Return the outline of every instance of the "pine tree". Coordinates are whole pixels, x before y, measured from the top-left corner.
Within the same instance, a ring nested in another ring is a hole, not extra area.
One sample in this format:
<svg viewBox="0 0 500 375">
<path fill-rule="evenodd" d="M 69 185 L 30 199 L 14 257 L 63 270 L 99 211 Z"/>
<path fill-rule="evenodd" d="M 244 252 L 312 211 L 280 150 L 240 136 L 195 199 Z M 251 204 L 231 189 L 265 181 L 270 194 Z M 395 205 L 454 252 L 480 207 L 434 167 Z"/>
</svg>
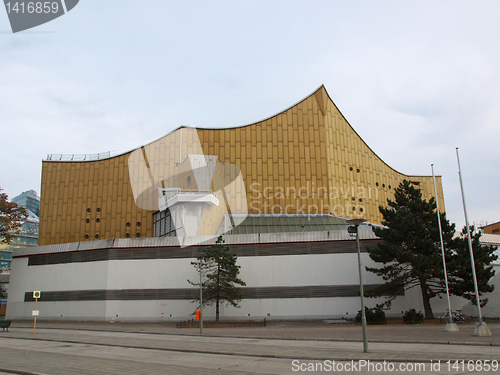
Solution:
<svg viewBox="0 0 500 375">
<path fill-rule="evenodd" d="M 237 255 L 229 253 L 229 249 L 224 243 L 222 236 L 219 236 L 215 244 L 208 249 L 204 250 L 204 254 L 199 261 L 191 262 L 192 265 L 196 267 L 199 273 L 201 268 L 202 276 L 204 277 L 203 286 L 203 305 L 216 305 L 216 322 L 219 322 L 219 305 L 225 302 L 227 306 L 231 305 L 235 307 L 240 307 L 239 303 L 243 298 L 241 290 L 237 285 L 246 286 L 245 282 L 238 278 L 240 266 L 236 265 Z M 195 285 L 199 287 L 200 284 L 187 280 L 191 285 Z"/>
<path fill-rule="evenodd" d="M 372 297 L 387 296 L 386 305 L 399 295 L 417 286 L 421 291 L 426 319 L 434 319 L 430 301 L 434 297 L 445 290 L 441 250 L 439 244 L 440 239 L 434 197 L 427 201 L 423 199 L 420 189 L 413 187 L 409 181 L 404 180 L 395 191 L 395 201 L 388 200 L 388 208 L 378 207 L 384 219 L 382 223 L 385 227 L 373 227 L 374 233 L 383 240 L 376 248 L 368 250 L 370 258 L 376 262 L 384 263 L 381 268 L 366 268 L 382 277 L 386 282 L 382 285 L 367 292 L 367 295 Z M 454 231 L 454 225 L 450 225 L 444 214 L 441 214 L 441 222 L 443 230 L 443 235 L 446 241 L 451 241 Z"/>
<path fill-rule="evenodd" d="M 464 227 L 459 235 L 453 238 L 448 246 L 451 250 L 447 257 L 447 262 L 449 274 L 449 286 L 450 292 L 456 295 L 467 299 L 471 301 L 473 305 L 477 305 L 472 275 L 472 271 L 469 247 L 466 227 Z M 477 231 L 477 233 L 472 225 L 470 229 L 474 258 L 474 262 L 480 298 L 483 293 L 492 292 L 495 286 L 488 284 L 489 280 L 494 276 L 495 272 L 491 264 L 499 258 L 495 253 L 496 247 L 483 245 L 480 244 L 481 232 Z M 485 306 L 489 299 L 480 299 L 481 306 Z"/>
</svg>

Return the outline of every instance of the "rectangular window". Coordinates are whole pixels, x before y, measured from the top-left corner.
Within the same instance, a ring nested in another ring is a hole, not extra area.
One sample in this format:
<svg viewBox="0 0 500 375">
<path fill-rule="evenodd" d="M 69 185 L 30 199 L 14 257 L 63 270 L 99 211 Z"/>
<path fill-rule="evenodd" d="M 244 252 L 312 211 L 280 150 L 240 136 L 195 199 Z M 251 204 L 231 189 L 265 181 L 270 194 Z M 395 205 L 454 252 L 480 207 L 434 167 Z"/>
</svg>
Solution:
<svg viewBox="0 0 500 375">
<path fill-rule="evenodd" d="M 161 212 L 156 212 L 153 216 L 153 221 L 154 225 L 153 230 L 153 237 L 174 237 L 177 235 L 175 226 L 170 211 L 166 210 Z"/>
</svg>

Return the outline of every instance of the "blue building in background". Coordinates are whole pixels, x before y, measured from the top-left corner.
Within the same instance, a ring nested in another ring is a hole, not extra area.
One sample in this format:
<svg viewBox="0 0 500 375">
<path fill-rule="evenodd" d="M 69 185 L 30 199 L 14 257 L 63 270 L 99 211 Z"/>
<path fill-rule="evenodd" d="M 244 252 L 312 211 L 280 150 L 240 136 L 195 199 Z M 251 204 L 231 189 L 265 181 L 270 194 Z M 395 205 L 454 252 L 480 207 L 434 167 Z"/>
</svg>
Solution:
<svg viewBox="0 0 500 375">
<path fill-rule="evenodd" d="M 29 190 L 24 192 L 17 196 L 11 199 L 11 202 L 15 203 L 20 206 L 24 207 L 31 211 L 37 218 L 39 217 L 40 207 L 40 198 L 34 190 Z"/>
<path fill-rule="evenodd" d="M 0 270 L 3 269 L 10 269 L 10 266 L 12 258 L 12 252 L 9 250 L 2 250 L 4 251 L 0 251 Z"/>
<path fill-rule="evenodd" d="M 20 248 L 38 245 L 39 223 L 40 198 L 34 190 L 29 190 L 11 199 L 11 201 L 27 209 L 27 217 L 20 229 L 20 233 L 13 238 L 12 243 L 8 245 L 4 244 L 0 244 L 0 270 L 8 271 L 10 268 L 12 256 L 12 250 L 16 248 Z"/>
</svg>

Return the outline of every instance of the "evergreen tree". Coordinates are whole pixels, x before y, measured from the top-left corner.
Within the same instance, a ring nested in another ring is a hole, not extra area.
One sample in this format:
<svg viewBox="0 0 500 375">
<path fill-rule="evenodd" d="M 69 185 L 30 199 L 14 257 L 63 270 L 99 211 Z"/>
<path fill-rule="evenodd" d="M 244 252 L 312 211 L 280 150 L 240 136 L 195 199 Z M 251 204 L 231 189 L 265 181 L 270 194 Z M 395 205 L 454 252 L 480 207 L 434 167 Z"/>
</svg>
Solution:
<svg viewBox="0 0 500 375">
<path fill-rule="evenodd" d="M 215 244 L 208 249 L 204 250 L 204 254 L 199 261 L 191 262 L 197 269 L 200 273 L 200 268 L 205 281 L 202 281 L 203 293 L 203 305 L 216 305 L 216 322 L 219 322 L 219 307 L 221 303 L 225 302 L 227 306 L 231 305 L 235 307 L 240 307 L 239 303 L 243 298 L 241 290 L 237 285 L 246 286 L 245 282 L 238 278 L 240 266 L 236 265 L 237 258 L 235 254 L 229 253 L 229 249 L 224 243 L 222 236 L 219 236 Z M 200 286 L 200 284 L 187 280 L 192 285 Z"/>
<path fill-rule="evenodd" d="M 447 263 L 449 275 L 449 285 L 450 293 L 463 297 L 471 301 L 473 305 L 477 305 L 473 280 L 471 263 L 467 232 L 466 227 L 464 227 L 459 235 L 452 239 L 448 246 L 451 250 L 447 257 Z M 483 245 L 480 244 L 481 232 L 477 231 L 471 225 L 471 239 L 474 257 L 474 262 L 478 286 L 478 293 L 481 298 L 482 293 L 493 292 L 494 286 L 488 284 L 489 280 L 494 276 L 495 272 L 491 263 L 497 260 L 498 256 L 495 253 L 496 247 Z M 485 306 L 489 299 L 480 299 L 481 306 Z"/>
<path fill-rule="evenodd" d="M 427 201 L 423 199 L 420 189 L 413 187 L 409 181 L 403 180 L 395 191 L 395 201 L 388 200 L 388 208 L 378 207 L 384 219 L 382 223 L 385 227 L 373 227 L 374 233 L 383 240 L 376 248 L 368 250 L 370 258 L 376 262 L 384 263 L 381 268 L 366 268 L 382 277 L 386 282 L 382 285 L 367 292 L 367 295 L 372 297 L 387 296 L 386 305 L 390 305 L 391 300 L 410 289 L 418 287 L 421 291 L 426 319 L 434 319 L 430 301 L 434 297 L 445 290 L 441 250 L 435 203 L 434 197 Z M 454 228 L 445 218 L 445 214 L 441 214 L 441 222 L 445 241 L 450 242 L 453 236 Z"/>
</svg>

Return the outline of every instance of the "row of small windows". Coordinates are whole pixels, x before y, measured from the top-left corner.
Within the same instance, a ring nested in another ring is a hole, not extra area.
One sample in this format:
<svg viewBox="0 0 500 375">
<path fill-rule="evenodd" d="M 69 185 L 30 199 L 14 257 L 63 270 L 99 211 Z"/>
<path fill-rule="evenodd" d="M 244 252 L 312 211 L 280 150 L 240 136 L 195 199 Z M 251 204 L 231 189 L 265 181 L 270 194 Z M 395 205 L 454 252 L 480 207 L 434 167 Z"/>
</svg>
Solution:
<svg viewBox="0 0 500 375">
<path fill-rule="evenodd" d="M 125 235 L 127 237 L 125 238 L 130 238 L 132 236 L 130 232 L 127 231 Z M 90 239 L 91 236 L 88 233 L 84 236 L 86 240 Z M 85 221 L 88 225 L 91 221 L 92 220 L 90 218 L 86 218 Z M 97 232 L 94 236 L 95 239 L 99 239 L 101 237 L 100 236 Z M 141 237 L 141 233 L 137 232 L 134 236 L 138 238 Z M 135 223 L 137 227 L 141 227 L 141 222 L 139 221 Z M 101 219 L 96 217 L 95 221 L 96 223 L 100 223 Z M 131 227 L 131 223 L 127 222 L 125 227 L 130 228 Z M 88 214 L 92 211 L 91 208 L 87 208 L 86 210 Z M 101 212 L 101 208 L 97 208 L 95 212 L 100 213 Z"/>
<path fill-rule="evenodd" d="M 139 227 L 141 226 L 141 222 L 139 220 L 137 223 L 136 221 L 136 226 Z M 89 213 L 91 212 L 91 208 L 87 208 L 86 210 L 88 214 Z M 97 224 L 98 223 L 100 222 L 100 218 L 96 218 L 95 220 Z M 99 214 L 101 212 L 101 208 L 97 208 L 96 210 Z M 126 224 L 127 227 L 130 227 L 132 223 L 128 222 Z M 86 221 L 86 223 L 90 223 L 90 218 L 87 218 Z"/>
<path fill-rule="evenodd" d="M 137 222 L 136 225 L 138 227 L 140 227 L 141 226 L 141 222 Z M 128 222 L 126 224 L 127 227 L 130 227 L 132 223 Z M 100 222 L 100 218 L 96 218 L 96 223 L 99 223 Z M 86 223 L 90 223 L 90 219 L 88 217 L 86 220 Z"/>
<path fill-rule="evenodd" d="M 138 221 L 136 224 L 137 227 L 140 227 L 141 226 L 141 222 Z M 130 227 L 131 225 L 130 221 L 129 223 L 128 221 L 126 224 L 127 227 Z"/>
<path fill-rule="evenodd" d="M 352 166 L 350 167 L 349 168 L 350 171 L 354 171 L 354 169 Z M 360 173 L 360 169 L 358 167 L 356 170 L 357 173 Z M 387 186 L 384 184 L 382 184 L 382 188 L 384 188 Z M 376 186 L 378 187 L 379 186 L 379 182 L 376 182 Z M 388 185 L 389 190 L 390 189 L 392 188 L 391 185 Z"/>
<path fill-rule="evenodd" d="M 85 234 L 85 236 L 84 236 L 86 240 L 91 238 L 89 234 Z M 99 234 L 96 233 L 94 237 L 95 239 L 99 239 L 100 238 Z M 130 238 L 131 236 L 131 234 L 130 233 L 126 233 L 126 238 Z M 137 238 L 141 237 L 141 233 L 137 232 L 136 235 Z"/>
</svg>

